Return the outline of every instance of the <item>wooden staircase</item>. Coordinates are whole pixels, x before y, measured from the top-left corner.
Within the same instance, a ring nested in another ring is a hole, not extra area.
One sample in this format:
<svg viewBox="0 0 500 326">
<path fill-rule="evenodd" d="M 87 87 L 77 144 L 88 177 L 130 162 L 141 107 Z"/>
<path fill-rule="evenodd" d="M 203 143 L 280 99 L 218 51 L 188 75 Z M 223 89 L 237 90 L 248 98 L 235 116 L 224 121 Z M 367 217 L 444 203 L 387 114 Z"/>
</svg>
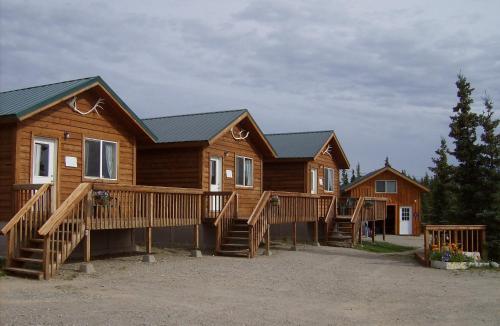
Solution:
<svg viewBox="0 0 500 326">
<path fill-rule="evenodd" d="M 248 257 L 249 253 L 249 230 L 248 221 L 245 219 L 233 219 L 232 223 L 229 227 L 227 234 L 223 239 L 219 249 L 215 250 L 217 255 L 227 256 Z"/>
<path fill-rule="evenodd" d="M 351 216 L 339 216 L 335 218 L 333 226 L 328 232 L 326 241 L 326 245 L 338 247 L 353 248 L 352 229 Z"/>
<path fill-rule="evenodd" d="M 32 278 L 39 279 L 43 279 L 43 238 L 30 238 L 25 247 L 20 248 L 19 252 L 15 256 L 11 258 L 11 262 L 9 267 L 4 268 L 4 271 L 12 275 Z"/>
</svg>

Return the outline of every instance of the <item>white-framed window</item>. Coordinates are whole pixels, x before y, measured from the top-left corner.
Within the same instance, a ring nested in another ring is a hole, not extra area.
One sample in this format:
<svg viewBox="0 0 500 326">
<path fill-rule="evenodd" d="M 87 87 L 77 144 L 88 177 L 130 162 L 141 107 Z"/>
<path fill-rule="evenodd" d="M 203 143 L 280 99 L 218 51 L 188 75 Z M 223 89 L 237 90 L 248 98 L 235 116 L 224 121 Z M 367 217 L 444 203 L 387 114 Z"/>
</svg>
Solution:
<svg viewBox="0 0 500 326">
<path fill-rule="evenodd" d="M 396 180 L 376 180 L 375 183 L 375 192 L 378 193 L 397 193 L 397 184 Z"/>
<path fill-rule="evenodd" d="M 236 156 L 236 185 L 239 186 L 249 187 L 253 186 L 253 159 L 246 157 L 240 156 Z"/>
<path fill-rule="evenodd" d="M 333 192 L 334 190 L 334 169 L 330 168 L 325 168 L 324 171 L 324 190 L 328 192 Z"/>
<path fill-rule="evenodd" d="M 117 180 L 117 143 L 115 142 L 89 138 L 85 138 L 84 143 L 84 156 L 85 160 L 84 165 L 84 177 L 89 178 L 100 179 Z"/>
</svg>

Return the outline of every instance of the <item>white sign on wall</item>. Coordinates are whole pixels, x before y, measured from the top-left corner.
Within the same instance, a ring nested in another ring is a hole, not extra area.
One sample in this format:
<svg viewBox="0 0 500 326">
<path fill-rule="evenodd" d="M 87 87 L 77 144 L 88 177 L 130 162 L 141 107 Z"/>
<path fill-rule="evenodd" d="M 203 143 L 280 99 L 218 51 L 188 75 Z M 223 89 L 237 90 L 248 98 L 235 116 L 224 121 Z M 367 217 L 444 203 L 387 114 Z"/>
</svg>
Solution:
<svg viewBox="0 0 500 326">
<path fill-rule="evenodd" d="M 66 167 L 72 167 L 76 168 L 77 166 L 77 158 L 75 157 L 69 156 L 65 156 L 65 163 Z"/>
<path fill-rule="evenodd" d="M 323 186 L 323 178 L 319 178 L 319 185 L 322 186 Z"/>
<path fill-rule="evenodd" d="M 228 169 L 226 171 L 226 177 L 229 178 L 233 178 L 233 175 L 232 170 Z"/>
</svg>

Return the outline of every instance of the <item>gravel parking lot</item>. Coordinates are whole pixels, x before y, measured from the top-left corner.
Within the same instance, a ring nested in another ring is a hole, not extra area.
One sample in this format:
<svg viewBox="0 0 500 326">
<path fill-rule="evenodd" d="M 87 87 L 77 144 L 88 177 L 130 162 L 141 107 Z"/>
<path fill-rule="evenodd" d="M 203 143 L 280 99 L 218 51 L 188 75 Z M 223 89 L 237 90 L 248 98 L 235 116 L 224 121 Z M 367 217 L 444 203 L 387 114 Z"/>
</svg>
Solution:
<svg viewBox="0 0 500 326">
<path fill-rule="evenodd" d="M 417 264 L 410 253 L 392 254 L 377 254 L 351 249 L 324 247 L 300 246 L 297 252 L 288 251 L 286 245 L 274 245 L 272 257 L 263 256 L 253 259 L 205 256 L 201 258 L 191 258 L 185 250 L 156 250 L 157 263 L 142 263 L 140 255 L 93 261 L 96 274 L 81 274 L 74 271 L 79 264 L 66 264 L 58 276 L 48 281 L 34 281 L 6 276 L 0 278 L 0 325 L 202 325 L 326 325 L 330 324 L 347 325 L 371 324 L 383 325 L 498 325 L 500 318 L 500 272 L 490 270 L 447 271 L 424 268 Z"/>
</svg>

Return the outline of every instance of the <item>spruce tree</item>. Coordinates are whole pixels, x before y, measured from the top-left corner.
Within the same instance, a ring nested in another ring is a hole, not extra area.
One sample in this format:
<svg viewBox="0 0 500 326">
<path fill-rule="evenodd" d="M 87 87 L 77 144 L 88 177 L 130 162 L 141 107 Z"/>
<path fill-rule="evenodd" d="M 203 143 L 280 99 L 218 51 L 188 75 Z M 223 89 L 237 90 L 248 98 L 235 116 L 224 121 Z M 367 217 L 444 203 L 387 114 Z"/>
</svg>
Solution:
<svg viewBox="0 0 500 326">
<path fill-rule="evenodd" d="M 448 149 L 445 138 L 442 138 L 439 149 L 434 152 L 438 155 L 436 157 L 431 159 L 435 166 L 429 168 L 433 175 L 433 180 L 431 186 L 431 192 L 429 197 L 430 205 L 428 221 L 432 223 L 436 223 L 445 224 L 452 220 L 454 215 L 453 212 L 454 205 L 453 194 L 453 185 L 452 181 L 453 175 L 453 168 L 448 163 Z"/>
<path fill-rule="evenodd" d="M 353 168 L 351 171 L 351 176 L 350 181 L 351 183 L 355 181 L 356 177 L 355 176 L 355 172 Z"/>
<path fill-rule="evenodd" d="M 455 217 L 452 221 L 456 223 L 473 224 L 477 223 L 477 214 L 481 211 L 480 202 L 480 197 L 483 195 L 479 186 L 480 174 L 479 170 L 480 146 L 476 143 L 477 139 L 476 129 L 479 125 L 478 115 L 472 112 L 471 105 L 473 102 L 472 95 L 473 89 L 468 81 L 463 75 L 459 75 L 456 84 L 458 90 L 457 95 L 459 99 L 458 103 L 453 109 L 454 115 L 451 116 L 450 131 L 449 137 L 453 140 L 454 148 L 450 153 L 455 157 L 457 161 L 454 176 L 456 187 L 455 191 L 457 198 L 457 208 Z"/>
<path fill-rule="evenodd" d="M 356 178 L 358 178 L 362 176 L 361 174 L 360 163 L 358 162 L 356 166 Z"/>
<path fill-rule="evenodd" d="M 384 164 L 385 167 L 391 167 L 389 160 L 389 158 L 390 157 L 386 156 Z"/>
<path fill-rule="evenodd" d="M 481 210 L 478 214 L 479 223 L 488 225 L 488 230 L 487 234 L 490 245 L 489 251 L 491 256 L 496 259 L 500 258 L 500 134 L 496 132 L 498 128 L 500 121 L 494 117 L 493 107 L 493 103 L 490 98 L 485 98 L 484 103 L 485 109 L 479 118 L 479 123 L 482 129 L 481 140 L 481 155 L 479 168 L 481 176 Z"/>
<path fill-rule="evenodd" d="M 349 179 L 347 170 L 343 169 L 341 173 L 341 181 L 343 186 L 347 185 L 349 183 Z"/>
<path fill-rule="evenodd" d="M 426 192 L 422 194 L 421 202 L 422 220 L 422 221 L 427 222 L 431 222 L 430 215 L 431 217 L 431 213 L 430 194 Z M 430 189 L 431 187 L 431 179 L 428 174 L 427 172 L 426 172 L 424 177 L 419 180 L 420 183 L 426 187 Z"/>
</svg>

